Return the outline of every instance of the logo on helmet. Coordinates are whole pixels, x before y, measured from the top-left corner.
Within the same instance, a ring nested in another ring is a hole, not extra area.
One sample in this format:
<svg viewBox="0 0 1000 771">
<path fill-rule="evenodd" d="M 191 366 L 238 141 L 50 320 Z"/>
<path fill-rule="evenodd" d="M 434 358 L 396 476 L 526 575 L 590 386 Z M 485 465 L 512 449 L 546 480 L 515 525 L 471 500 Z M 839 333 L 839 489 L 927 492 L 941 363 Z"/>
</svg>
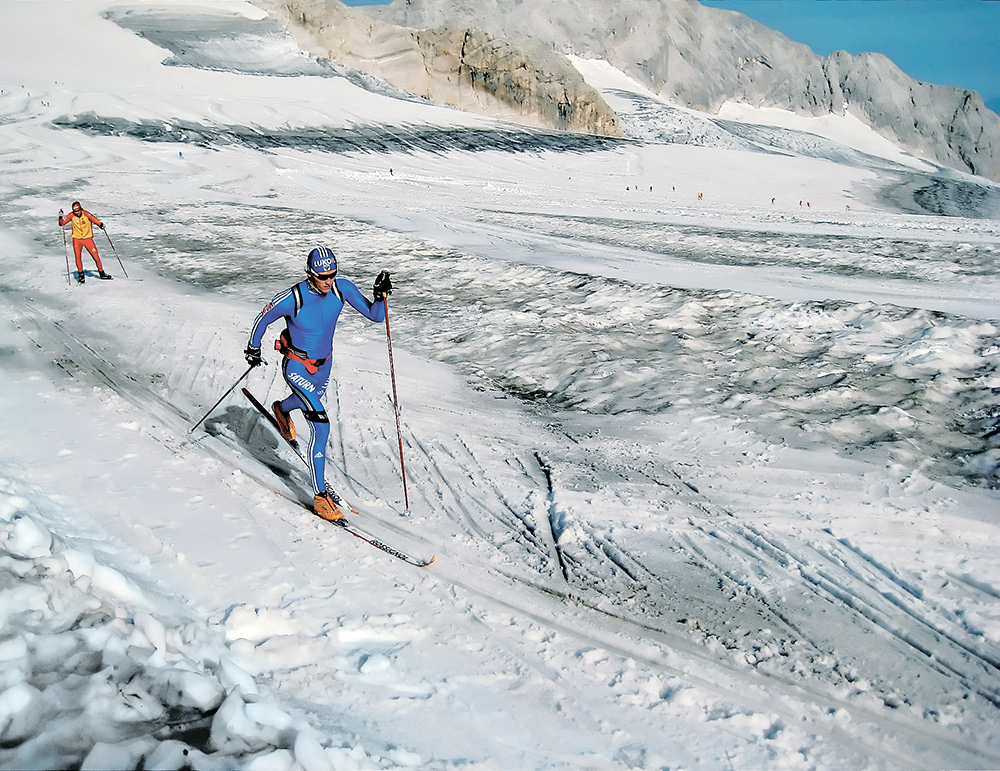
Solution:
<svg viewBox="0 0 1000 771">
<path fill-rule="evenodd" d="M 327 247 L 317 247 L 310 251 L 307 258 L 307 272 L 315 274 L 331 273 L 337 270 L 337 258 L 333 251 Z"/>
</svg>

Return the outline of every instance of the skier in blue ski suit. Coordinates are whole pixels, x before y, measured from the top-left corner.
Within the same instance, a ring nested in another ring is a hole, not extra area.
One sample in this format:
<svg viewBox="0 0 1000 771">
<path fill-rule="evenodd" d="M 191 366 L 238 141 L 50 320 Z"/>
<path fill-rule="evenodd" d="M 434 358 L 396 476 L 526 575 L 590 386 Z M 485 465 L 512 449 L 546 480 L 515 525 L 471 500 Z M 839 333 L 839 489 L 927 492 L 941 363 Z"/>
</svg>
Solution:
<svg viewBox="0 0 1000 771">
<path fill-rule="evenodd" d="M 250 366 L 262 365 L 261 346 L 266 328 L 283 317 L 287 326 L 274 347 L 283 354 L 282 372 L 292 395 L 273 403 L 272 409 L 282 434 L 288 441 L 295 438 L 295 428 L 289 413 L 300 409 L 310 426 L 309 463 L 315 494 L 313 508 L 319 516 L 332 521 L 343 519 L 339 498 L 326 488 L 325 473 L 326 449 L 330 431 L 329 419 L 322 402 L 332 370 L 334 333 L 341 312 L 347 303 L 372 322 L 385 321 L 385 298 L 392 288 L 389 273 L 381 271 L 373 284 L 374 302 L 369 302 L 351 280 L 337 276 L 337 260 L 333 251 L 326 247 L 317 247 L 309 252 L 306 268 L 307 278 L 274 296 L 255 319 L 244 354 Z"/>
</svg>

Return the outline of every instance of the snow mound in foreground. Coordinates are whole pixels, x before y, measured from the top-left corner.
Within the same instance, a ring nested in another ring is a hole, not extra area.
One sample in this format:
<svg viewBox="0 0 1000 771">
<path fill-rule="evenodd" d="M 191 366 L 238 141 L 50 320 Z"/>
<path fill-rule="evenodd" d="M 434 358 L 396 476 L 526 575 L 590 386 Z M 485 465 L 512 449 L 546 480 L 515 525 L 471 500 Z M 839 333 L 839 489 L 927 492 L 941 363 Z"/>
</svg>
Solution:
<svg viewBox="0 0 1000 771">
<path fill-rule="evenodd" d="M 354 768 L 372 763 L 359 748 L 324 748 L 307 724 L 266 702 L 251 675 L 226 646 L 224 628 L 204 618 L 148 580 L 116 565 L 121 555 L 92 548 L 86 539 L 56 535 L 42 514 L 8 476 L 0 481 L 0 767 L 162 768 Z"/>
</svg>

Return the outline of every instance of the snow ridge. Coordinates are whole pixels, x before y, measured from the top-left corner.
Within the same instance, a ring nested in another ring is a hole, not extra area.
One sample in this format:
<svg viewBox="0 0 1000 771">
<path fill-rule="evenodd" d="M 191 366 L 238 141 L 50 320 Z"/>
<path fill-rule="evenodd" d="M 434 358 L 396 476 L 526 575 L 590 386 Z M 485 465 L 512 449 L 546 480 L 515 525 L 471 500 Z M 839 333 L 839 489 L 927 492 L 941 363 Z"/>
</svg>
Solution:
<svg viewBox="0 0 1000 771">
<path fill-rule="evenodd" d="M 472 26 L 516 45 L 535 40 L 557 52 L 608 61 L 664 99 L 694 109 L 715 114 L 727 100 L 759 107 L 775 107 L 810 116 L 852 114 L 920 157 L 1000 182 L 1000 116 L 986 108 L 977 92 L 914 81 L 883 55 L 867 53 L 855 57 L 841 50 L 826 58 L 737 12 L 705 7 L 695 0 L 623 0 L 610 5 L 602 0 L 550 0 L 541 5 L 507 0 L 396 0 L 388 6 L 365 6 L 361 9 L 374 18 L 417 29 Z"/>
<path fill-rule="evenodd" d="M 72 536 L 54 534 L 38 504 L 57 510 L 64 508 L 6 475 L 0 478 L 0 659 L 3 665 L 3 689 L 0 695 L 0 762 L 4 767 L 83 768 L 233 768 L 267 757 L 286 757 L 308 766 L 310 756 L 324 753 L 310 727 L 269 702 L 245 667 L 251 666 L 229 649 L 224 626 L 211 622 L 150 577 L 118 564 L 129 551 L 100 533 Z M 64 533 L 74 528 L 56 514 L 54 526 Z"/>
</svg>

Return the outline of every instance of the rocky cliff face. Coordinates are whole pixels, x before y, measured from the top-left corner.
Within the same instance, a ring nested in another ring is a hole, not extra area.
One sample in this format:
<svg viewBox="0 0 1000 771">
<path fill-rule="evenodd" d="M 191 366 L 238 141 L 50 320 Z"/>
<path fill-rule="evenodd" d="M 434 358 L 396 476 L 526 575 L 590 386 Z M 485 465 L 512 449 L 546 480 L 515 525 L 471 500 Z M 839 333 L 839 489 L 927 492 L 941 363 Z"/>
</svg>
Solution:
<svg viewBox="0 0 1000 771">
<path fill-rule="evenodd" d="M 487 41 L 503 41 L 512 62 L 521 54 L 530 61 L 534 55 L 568 53 L 607 60 L 661 96 L 688 107 L 715 113 L 726 100 L 785 109 L 808 115 L 849 112 L 918 155 L 941 164 L 1000 181 L 1000 116 L 987 109 L 976 92 L 922 83 L 909 78 L 886 58 L 876 54 L 853 56 L 839 51 L 826 59 L 741 14 L 702 6 L 693 0 L 396 0 L 390 6 L 368 6 L 363 9 L 372 19 L 420 30 L 476 28 Z M 554 64 L 549 76 L 558 78 Z"/>
<path fill-rule="evenodd" d="M 307 50 L 371 74 L 410 93 L 459 108 L 537 126 L 609 136 L 621 136 L 617 115 L 561 54 L 539 41 L 521 38 L 515 46 L 502 37 L 478 28 L 471 23 L 443 24 L 425 28 L 412 28 L 372 18 L 333 0 L 261 0 L 256 4 L 279 17 Z"/>
<path fill-rule="evenodd" d="M 996 181 L 1000 181 L 1000 116 L 987 108 L 978 92 L 918 82 L 910 78 L 883 55 L 868 53 L 856 57 L 840 50 L 824 60 L 824 69 L 832 90 L 840 96 L 848 111 L 919 156 Z"/>
</svg>

